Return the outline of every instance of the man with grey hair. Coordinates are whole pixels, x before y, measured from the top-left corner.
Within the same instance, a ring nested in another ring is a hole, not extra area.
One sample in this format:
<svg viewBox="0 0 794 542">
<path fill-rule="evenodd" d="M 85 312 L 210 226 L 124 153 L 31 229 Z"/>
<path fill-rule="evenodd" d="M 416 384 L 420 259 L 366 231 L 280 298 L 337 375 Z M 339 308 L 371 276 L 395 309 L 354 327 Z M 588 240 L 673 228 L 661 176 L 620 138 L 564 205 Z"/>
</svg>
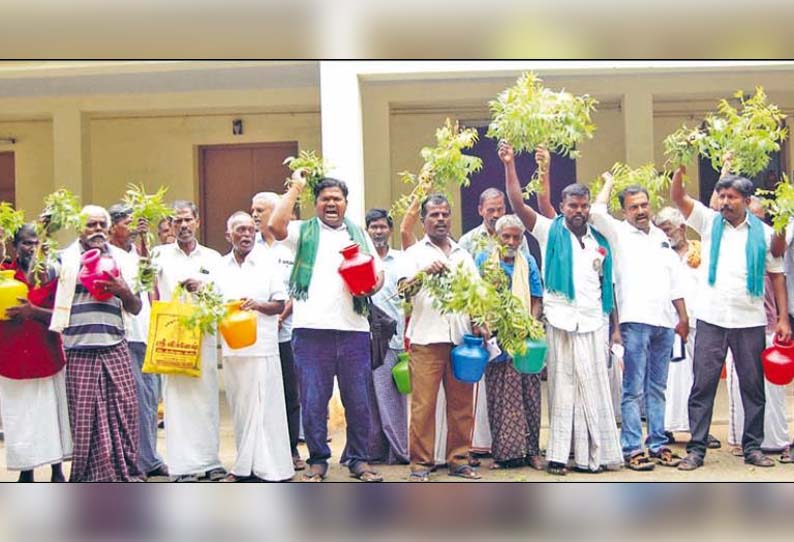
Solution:
<svg viewBox="0 0 794 542">
<path fill-rule="evenodd" d="M 201 476 L 215 481 L 227 476 L 219 458 L 219 400 L 217 334 L 205 333 L 201 342 L 201 375 L 197 378 L 181 375 L 163 375 L 163 393 L 166 417 L 165 422 L 167 461 L 171 475 L 179 482 L 196 482 Z M 195 292 L 204 284 L 212 281 L 211 270 L 217 266 L 221 258 L 219 253 L 198 243 L 195 235 L 200 225 L 197 205 L 191 202 L 180 200 L 173 202 L 173 224 L 176 243 L 157 246 L 153 252 L 160 264 L 156 279 L 156 290 L 160 300 L 171 301 L 176 287 L 180 285 L 190 292 Z"/>
<path fill-rule="evenodd" d="M 108 239 L 111 219 L 106 209 L 91 204 L 82 209 L 84 225 L 77 241 L 63 251 L 53 314 L 50 324 L 51 330 L 62 334 L 66 358 L 66 386 L 74 450 L 70 481 L 140 481 L 141 475 L 138 465 L 138 404 L 130 354 L 125 337 L 125 330 L 131 316 L 140 313 L 142 300 L 130 290 L 128 283 L 134 279 L 135 263 L 128 254 L 109 244 Z M 108 297 L 96 298 L 78 279 L 83 254 L 94 249 L 116 261 L 121 276 L 95 281 L 95 287 Z"/>
<path fill-rule="evenodd" d="M 684 166 L 680 166 L 674 174 L 671 186 L 671 199 L 687 220 L 687 224 L 700 234 L 703 243 L 700 285 L 696 303 L 697 327 L 694 355 L 695 377 L 689 400 L 689 418 L 692 437 L 687 446 L 688 455 L 677 467 L 682 470 L 693 470 L 703 466 L 707 443 L 706 439 L 711 421 L 715 396 L 728 349 L 732 351 L 740 383 L 745 415 L 744 431 L 742 442 L 745 463 L 760 467 L 774 467 L 774 462 L 763 454 L 760 447 L 764 437 L 764 420 L 765 402 L 763 370 L 760 357 L 766 342 L 767 317 L 764 306 L 765 275 L 769 272 L 775 296 L 778 316 L 774 331 L 778 338 L 785 341 L 792 337 L 786 309 L 788 305 L 782 259 L 773 255 L 771 249 L 774 231 L 747 210 L 753 188 L 751 180 L 735 175 L 726 175 L 716 183 L 718 213 L 687 195 L 683 182 Z"/>
<path fill-rule="evenodd" d="M 239 302 L 239 309 L 255 312 L 257 321 L 256 343 L 247 347 L 233 350 L 223 339 L 224 377 L 227 398 L 232 415 L 237 451 L 235 463 L 225 481 L 235 482 L 253 478 L 270 481 L 281 481 L 291 478 L 294 474 L 290 450 L 280 362 L 278 358 L 278 317 L 288 296 L 276 262 L 255 244 L 256 227 L 253 219 L 247 212 L 235 212 L 228 220 L 226 236 L 233 248 L 213 271 L 214 279 L 226 302 Z"/>
<path fill-rule="evenodd" d="M 541 386 L 539 374 L 519 374 L 512 364 L 505 352 L 488 364 L 484 377 L 488 401 L 488 418 L 492 440 L 491 450 L 494 461 L 490 468 L 508 468 L 528 465 L 537 470 L 544 470 L 544 464 L 540 453 L 539 438 L 541 411 Z M 493 249 L 479 252 L 475 258 L 476 266 L 481 269 L 488 261 L 498 262 L 508 280 L 505 286 L 521 301 L 524 308 L 536 318 L 540 318 L 543 291 L 538 266 L 532 256 L 527 257 L 519 250 L 525 229 L 521 220 L 514 215 L 504 215 L 496 221 L 495 228 L 502 250 Z"/>
<path fill-rule="evenodd" d="M 686 341 L 689 330 L 689 322 L 683 295 L 679 259 L 672 250 L 664 232 L 651 224 L 651 208 L 647 190 L 638 185 L 628 186 L 617 195 L 625 220 L 620 221 L 610 215 L 607 207 L 614 184 L 613 176 L 608 172 L 603 174 L 604 184 L 591 210 L 590 216 L 593 223 L 606 237 L 615 252 L 616 288 L 621 339 L 625 348 L 621 406 L 621 437 L 623 454 L 627 468 L 639 471 L 652 470 L 656 464 L 672 467 L 679 465 L 680 457 L 667 448 L 664 421 L 667 374 L 676 333 Z M 645 443 L 647 454 L 643 446 L 641 412 L 644 404 L 648 428 Z"/>
<path fill-rule="evenodd" d="M 300 456 L 297 446 L 299 441 L 301 420 L 300 399 L 297 375 L 291 341 L 293 324 L 292 314 L 293 304 L 291 299 L 287 299 L 283 311 L 278 316 L 278 339 L 285 403 L 294 468 L 299 471 L 305 470 L 305 462 Z M 274 260 L 286 290 L 289 291 L 289 283 L 294 263 L 294 256 L 291 250 L 283 243 L 275 239 L 268 227 L 270 217 L 281 197 L 273 192 L 259 192 L 252 197 L 251 214 L 257 227 L 256 245 Z"/>
</svg>

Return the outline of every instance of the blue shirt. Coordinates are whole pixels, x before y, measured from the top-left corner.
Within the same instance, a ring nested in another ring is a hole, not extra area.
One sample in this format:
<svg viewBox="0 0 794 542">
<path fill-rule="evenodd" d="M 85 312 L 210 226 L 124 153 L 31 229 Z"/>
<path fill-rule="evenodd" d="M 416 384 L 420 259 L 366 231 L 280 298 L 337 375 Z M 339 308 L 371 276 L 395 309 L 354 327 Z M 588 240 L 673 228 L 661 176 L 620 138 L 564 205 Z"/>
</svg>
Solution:
<svg viewBox="0 0 794 542">
<path fill-rule="evenodd" d="M 530 295 L 533 297 L 543 297 L 543 289 L 539 269 L 533 256 L 524 254 L 520 251 L 515 257 L 525 257 L 529 266 L 529 279 Z M 514 270 L 514 264 L 505 262 L 500 259 L 500 265 L 507 275 L 510 281 L 508 286 L 512 287 L 512 281 Z M 489 256 L 489 252 L 479 252 L 475 258 L 475 263 L 479 269 Z"/>
<path fill-rule="evenodd" d="M 403 252 L 389 248 L 387 255 L 382 259 L 385 269 L 383 286 L 377 293 L 372 296 L 372 302 L 397 322 L 397 331 L 390 341 L 389 347 L 394 350 L 402 350 L 404 346 L 405 318 L 402 307 L 402 299 L 397 295 L 397 283 L 400 276 L 400 269 L 403 256 Z"/>
</svg>

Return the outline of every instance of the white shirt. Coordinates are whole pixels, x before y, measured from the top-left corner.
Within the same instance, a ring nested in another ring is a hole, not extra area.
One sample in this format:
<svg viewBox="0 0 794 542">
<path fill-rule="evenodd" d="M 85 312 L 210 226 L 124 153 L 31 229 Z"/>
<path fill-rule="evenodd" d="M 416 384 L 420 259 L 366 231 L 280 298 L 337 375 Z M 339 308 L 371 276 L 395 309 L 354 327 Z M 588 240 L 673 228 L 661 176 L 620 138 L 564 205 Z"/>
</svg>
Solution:
<svg viewBox="0 0 794 542">
<path fill-rule="evenodd" d="M 142 292 L 138 295 L 141 299 L 142 305 L 140 312 L 130 318 L 130 323 L 126 339 L 130 342 L 147 343 L 151 310 L 151 306 L 148 292 Z M 129 257 L 129 264 L 133 271 L 133 276 L 137 276 L 139 260 L 138 252 L 134 244 L 128 253 Z M 131 289 L 133 284 L 129 284 Z"/>
<path fill-rule="evenodd" d="M 486 242 L 485 246 L 488 251 L 499 243 L 497 238 L 489 234 L 487 229 L 483 223 L 464 234 L 458 241 L 458 244 L 465 250 L 470 253 L 472 257 L 476 257 L 478 241 L 481 237 L 486 237 Z M 520 250 L 528 259 L 531 255 L 526 238 L 522 235 Z"/>
<path fill-rule="evenodd" d="M 599 245 L 588 226 L 586 234 L 582 237 L 583 249 L 573 232 L 570 236 L 572 246 L 573 276 L 575 299 L 570 300 L 560 293 L 550 292 L 544 288 L 544 312 L 549 323 L 556 328 L 569 332 L 588 333 L 601 329 L 608 321 L 602 311 L 600 274 L 596 262 L 602 263 L 604 258 L 599 251 Z M 536 238 L 545 257 L 552 220 L 538 213 L 534 228 L 530 233 Z M 563 227 L 568 228 L 563 219 Z M 544 261 L 544 266 L 549 263 Z"/>
<path fill-rule="evenodd" d="M 258 301 L 286 301 L 288 296 L 284 287 L 282 271 L 274 259 L 256 245 L 242 263 L 238 263 L 234 256 L 233 251 L 223 257 L 217 267 L 213 269 L 212 275 L 226 302 L 246 298 Z M 256 311 L 257 319 L 257 339 L 254 345 L 239 349 L 232 349 L 222 340 L 223 355 L 227 357 L 242 356 L 271 356 L 278 355 L 278 315 L 266 315 Z"/>
<path fill-rule="evenodd" d="M 719 213 L 696 201 L 692 212 L 686 223 L 701 235 L 702 245 L 700 272 L 700 286 L 695 309 L 698 319 L 723 328 L 765 327 L 767 323 L 763 296 L 755 297 L 750 296 L 747 291 L 747 271 L 745 250 L 749 227 L 746 219 L 736 228 L 726 221 L 723 230 L 715 282 L 713 286 L 708 284 L 708 272 L 710 263 L 711 235 L 713 220 Z M 774 231 L 764 223 L 764 235 L 767 247 L 766 262 L 766 272 L 783 273 L 784 269 L 782 258 L 774 258 L 770 251 L 771 242 Z"/>
<path fill-rule="evenodd" d="M 679 257 L 670 246 L 669 240 L 663 231 L 651 224 L 647 234 L 624 220 L 617 220 L 608 213 L 606 204 L 597 203 L 592 206 L 590 216 L 593 224 L 607 239 L 613 251 L 616 288 L 620 323 L 638 323 L 673 329 L 678 321 L 671 301 L 684 298 L 685 292 L 682 275 L 684 271 Z"/>
<path fill-rule="evenodd" d="M 294 257 L 292 251 L 281 242 L 275 241 L 272 245 L 268 245 L 259 231 L 256 236 L 256 246 L 262 248 L 275 262 L 283 275 L 284 290 L 289 293 L 289 283 L 294 263 Z M 292 313 L 284 319 L 278 333 L 278 339 L 280 343 L 290 341 L 292 337 L 293 319 Z"/>
<path fill-rule="evenodd" d="M 443 314 L 433 307 L 433 299 L 423 287 L 413 299 L 413 308 L 406 334 L 412 344 L 425 345 L 443 343 L 462 344 L 464 334 L 470 333 L 471 328 L 469 316 L 462 314 Z M 449 238 L 451 249 L 448 257 L 441 248 L 431 242 L 428 236 L 405 250 L 403 258 L 403 268 L 400 278 L 412 278 L 421 270 L 437 261 L 444 262 L 452 272 L 460 265 L 474 276 L 479 277 L 478 271 L 470 254 Z"/>
<path fill-rule="evenodd" d="M 791 245 L 794 243 L 794 221 L 790 221 L 786 228 L 786 250 L 783 258 L 786 277 L 786 282 L 788 297 L 788 312 L 790 315 L 794 315 L 794 246 Z"/>
<path fill-rule="evenodd" d="M 352 295 L 348 291 L 338 270 L 343 258 L 340 251 L 353 243 L 352 239 L 344 223 L 338 228 L 332 228 L 320 221 L 319 243 L 313 273 L 306 300 L 293 299 L 293 328 L 322 329 L 349 331 L 369 332 L 369 323 L 366 317 L 355 312 Z M 289 223 L 287 239 L 282 241 L 294 257 L 296 253 L 303 221 L 293 221 Z M 369 237 L 364 233 L 370 255 L 374 257 L 376 272 L 380 273 L 383 269 L 383 265 Z"/>
</svg>

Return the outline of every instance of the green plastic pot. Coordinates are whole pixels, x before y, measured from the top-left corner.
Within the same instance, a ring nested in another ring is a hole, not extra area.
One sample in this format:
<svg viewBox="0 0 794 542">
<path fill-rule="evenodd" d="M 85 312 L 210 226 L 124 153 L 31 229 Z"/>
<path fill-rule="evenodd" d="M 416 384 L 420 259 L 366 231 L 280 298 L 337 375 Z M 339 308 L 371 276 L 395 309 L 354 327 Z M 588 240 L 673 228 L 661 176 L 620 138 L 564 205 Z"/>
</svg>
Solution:
<svg viewBox="0 0 794 542">
<path fill-rule="evenodd" d="M 513 365 L 516 371 L 523 374 L 535 374 L 540 373 L 545 365 L 546 356 L 548 350 L 548 346 L 545 340 L 535 340 L 527 338 L 526 341 L 527 349 L 525 354 L 513 356 Z"/>
<path fill-rule="evenodd" d="M 399 393 L 406 395 L 410 394 L 412 390 L 409 365 L 409 355 L 406 351 L 402 353 L 398 354 L 398 363 L 392 368 L 392 375 Z"/>
</svg>

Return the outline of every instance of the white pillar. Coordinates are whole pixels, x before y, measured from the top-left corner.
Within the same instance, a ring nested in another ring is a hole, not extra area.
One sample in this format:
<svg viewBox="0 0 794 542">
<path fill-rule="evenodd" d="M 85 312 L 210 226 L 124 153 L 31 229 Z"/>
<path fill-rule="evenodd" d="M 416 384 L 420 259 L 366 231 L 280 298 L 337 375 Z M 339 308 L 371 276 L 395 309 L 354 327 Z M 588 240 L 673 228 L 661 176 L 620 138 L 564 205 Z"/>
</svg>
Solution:
<svg viewBox="0 0 794 542">
<path fill-rule="evenodd" d="M 654 161 L 653 107 L 653 95 L 647 92 L 629 92 L 623 96 L 623 106 L 625 137 L 625 146 L 626 152 L 625 160 L 628 165 L 635 168 Z"/>
<path fill-rule="evenodd" d="M 365 210 L 364 189 L 363 134 L 360 90 L 356 62 L 332 62 L 322 61 L 320 67 L 322 156 L 334 165 L 331 175 L 345 181 L 349 188 L 348 207 L 347 216 L 355 222 L 363 223 Z"/>
<path fill-rule="evenodd" d="M 65 188 L 77 195 L 83 205 L 91 203 L 92 191 L 90 173 L 90 141 L 88 131 L 88 121 L 84 114 L 76 107 L 67 107 L 53 111 L 53 154 L 54 184 L 56 189 Z"/>
</svg>

